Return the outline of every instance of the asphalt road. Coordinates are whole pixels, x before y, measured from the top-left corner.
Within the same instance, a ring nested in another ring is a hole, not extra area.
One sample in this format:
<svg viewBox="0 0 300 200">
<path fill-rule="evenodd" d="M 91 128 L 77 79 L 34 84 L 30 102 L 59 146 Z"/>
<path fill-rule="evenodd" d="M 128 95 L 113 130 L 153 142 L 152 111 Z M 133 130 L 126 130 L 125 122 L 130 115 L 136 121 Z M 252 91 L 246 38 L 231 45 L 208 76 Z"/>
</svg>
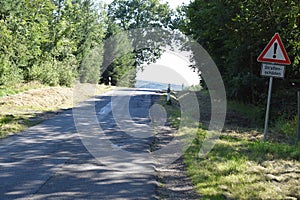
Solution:
<svg viewBox="0 0 300 200">
<path fill-rule="evenodd" d="M 25 131 L 7 138 L 0 141 L 0 199 L 131 199 L 155 199 L 156 191 L 156 177 L 153 160 L 149 154 L 151 144 L 153 140 L 149 126 L 151 122 L 149 115 L 149 110 L 153 104 L 153 100 L 159 96 L 159 92 L 143 90 L 122 90 L 114 93 L 110 92 L 85 102 L 73 109 L 60 114 L 55 117 Z M 92 108 L 93 112 L 89 112 Z"/>
</svg>

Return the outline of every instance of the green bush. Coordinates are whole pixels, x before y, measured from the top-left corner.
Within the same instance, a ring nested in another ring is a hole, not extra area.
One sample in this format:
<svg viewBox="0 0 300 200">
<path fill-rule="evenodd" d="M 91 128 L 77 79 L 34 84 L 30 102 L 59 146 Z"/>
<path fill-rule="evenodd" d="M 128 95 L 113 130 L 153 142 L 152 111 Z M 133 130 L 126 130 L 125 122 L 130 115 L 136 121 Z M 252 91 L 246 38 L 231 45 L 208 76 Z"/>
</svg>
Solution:
<svg viewBox="0 0 300 200">
<path fill-rule="evenodd" d="M 57 70 L 59 81 L 59 85 L 62 85 L 70 87 L 74 82 L 76 78 L 77 74 L 77 67 L 76 62 L 77 64 L 75 57 L 71 57 L 63 62 L 59 62 L 57 65 Z"/>
<path fill-rule="evenodd" d="M 73 83 L 76 77 L 76 67 L 74 67 L 76 63 L 76 59 L 74 58 L 67 59 L 63 61 L 58 61 L 56 60 L 54 61 L 48 58 L 49 59 L 46 59 L 42 62 L 37 65 L 37 64 L 32 66 L 32 67 L 29 71 L 29 81 L 37 80 L 44 84 L 52 86 L 63 85 L 67 86 L 71 86 Z M 74 65 L 71 64 L 74 63 Z"/>
<path fill-rule="evenodd" d="M 5 56 L 1 56 L 0 59 L 0 85 L 13 85 L 21 82 L 22 80 L 22 70 L 17 68 L 14 64 L 10 62 L 9 58 L 8 58 Z"/>
<path fill-rule="evenodd" d="M 59 78 L 58 73 L 56 69 L 56 65 L 52 62 L 48 60 L 43 61 L 45 62 L 38 64 L 40 65 L 33 65 L 29 72 L 29 80 L 37 80 L 41 82 L 42 84 L 46 84 L 51 86 L 55 86 L 59 84 Z"/>
</svg>

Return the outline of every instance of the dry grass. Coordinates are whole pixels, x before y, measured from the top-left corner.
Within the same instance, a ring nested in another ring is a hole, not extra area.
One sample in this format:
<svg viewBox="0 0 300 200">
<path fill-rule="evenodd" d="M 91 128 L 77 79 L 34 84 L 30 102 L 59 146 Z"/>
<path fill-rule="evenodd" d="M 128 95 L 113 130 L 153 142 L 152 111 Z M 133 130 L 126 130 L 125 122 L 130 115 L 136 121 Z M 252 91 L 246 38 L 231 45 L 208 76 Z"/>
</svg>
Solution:
<svg viewBox="0 0 300 200">
<path fill-rule="evenodd" d="M 19 132 L 27 128 L 37 124 L 44 120 L 54 116 L 56 114 L 66 109 L 72 108 L 75 104 L 97 94 L 103 93 L 112 89 L 111 87 L 98 85 L 98 86 L 90 84 L 82 84 L 74 86 L 74 88 L 62 87 L 47 87 L 43 86 L 40 88 L 36 88 L 37 84 L 31 84 L 21 87 L 27 89 L 23 92 L 16 94 L 0 97 L 0 138 L 8 135 L 9 134 Z M 28 89 L 32 87 L 35 89 Z"/>
<path fill-rule="evenodd" d="M 73 101 L 72 99 L 73 93 L 72 88 L 54 87 L 48 87 L 50 88 L 33 89 L 19 94 L 2 97 L 0 100 L 1 114 L 23 114 L 37 112 L 62 108 L 67 108 L 71 106 Z"/>
</svg>

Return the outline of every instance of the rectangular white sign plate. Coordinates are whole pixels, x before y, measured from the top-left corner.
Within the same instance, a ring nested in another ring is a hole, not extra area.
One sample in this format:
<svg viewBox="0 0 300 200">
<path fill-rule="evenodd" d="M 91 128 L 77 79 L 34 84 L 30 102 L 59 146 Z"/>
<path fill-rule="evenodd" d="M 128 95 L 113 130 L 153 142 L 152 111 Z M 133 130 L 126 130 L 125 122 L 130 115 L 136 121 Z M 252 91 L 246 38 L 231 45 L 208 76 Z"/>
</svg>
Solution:
<svg viewBox="0 0 300 200">
<path fill-rule="evenodd" d="M 279 78 L 284 78 L 285 72 L 285 66 L 280 65 L 270 64 L 263 63 L 262 65 L 261 74 L 263 76 Z"/>
</svg>

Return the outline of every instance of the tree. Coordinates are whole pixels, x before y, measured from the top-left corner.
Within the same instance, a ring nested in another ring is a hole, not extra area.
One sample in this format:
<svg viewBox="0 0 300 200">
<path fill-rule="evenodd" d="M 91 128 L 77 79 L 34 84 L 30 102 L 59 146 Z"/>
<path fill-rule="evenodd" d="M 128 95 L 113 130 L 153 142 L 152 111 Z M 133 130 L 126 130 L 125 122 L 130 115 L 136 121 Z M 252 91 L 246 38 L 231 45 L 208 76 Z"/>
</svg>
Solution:
<svg viewBox="0 0 300 200">
<path fill-rule="evenodd" d="M 8 85 L 23 81 L 28 82 L 33 80 L 37 80 L 45 84 L 54 85 L 71 85 L 77 76 L 78 70 L 84 59 L 90 55 L 90 50 L 96 47 L 101 47 L 102 41 L 105 34 L 104 9 L 95 4 L 90 0 L 18 0 L 16 1 L 8 0 L 0 2 L 0 31 L 1 35 L 0 40 L 0 85 Z M 94 70 L 93 74 L 98 76 L 98 81 L 100 78 L 100 68 L 102 61 L 102 54 L 98 63 L 89 69 Z"/>
<path fill-rule="evenodd" d="M 3 67 L 1 71 L 4 72 L 1 76 L 1 84 L 11 84 L 15 82 L 20 82 L 22 79 L 29 80 L 29 72 L 33 65 L 39 62 L 41 59 L 42 52 L 41 47 L 47 39 L 49 14 L 50 16 L 52 7 L 49 1 L 42 1 L 36 0 L 34 1 L 15 1 L 17 2 L 6 1 L 1 11 L 2 15 L 1 25 L 4 36 L 0 42 L 2 47 L 1 57 L 5 57 Z M 9 78 L 12 81 L 6 82 Z M 16 77 L 12 79 L 8 77 Z"/>
<path fill-rule="evenodd" d="M 141 28 L 146 28 L 150 26 L 159 27 L 163 27 L 167 28 L 167 27 L 171 26 L 171 21 L 172 13 L 170 8 L 168 4 L 162 4 L 157 0 L 114 0 L 109 6 L 108 11 L 108 15 L 110 19 L 120 26 L 123 30 L 127 30 Z"/>
<path fill-rule="evenodd" d="M 75 15 L 78 25 L 73 35 L 73 40 L 77 40 L 77 51 L 74 53 L 79 63 L 80 69 L 79 68 L 80 76 L 80 82 L 99 83 L 101 76 L 101 67 L 103 60 L 103 40 L 105 36 L 106 30 L 106 24 L 105 13 L 103 9 L 100 5 L 96 5 L 90 0 L 85 0 L 79 5 L 80 11 Z"/>
<path fill-rule="evenodd" d="M 275 1 L 248 1 L 226 0 L 217 1 L 195 0 L 186 9 L 187 24 L 180 29 L 188 35 L 190 35 L 200 43 L 210 54 L 216 63 L 223 77 L 227 92 L 228 98 L 244 101 L 249 101 L 259 103 L 265 98 L 266 83 L 266 79 L 260 77 L 260 64 L 256 62 L 256 58 L 275 32 L 279 32 L 283 39 L 292 61 L 292 66 L 288 71 L 288 78 L 280 85 L 275 83 L 275 88 L 281 89 L 291 88 L 291 80 L 295 80 L 300 75 L 298 66 L 299 64 L 299 43 L 300 39 L 299 30 L 300 23 L 299 11 L 300 7 L 299 2 L 294 0 L 282 1 L 277 0 Z M 198 69 L 200 66 L 198 60 Z"/>
<path fill-rule="evenodd" d="M 131 30 L 141 31 L 144 28 L 154 27 L 167 28 L 171 28 L 172 12 L 168 4 L 162 4 L 157 0 L 115 0 L 108 6 L 108 18 L 111 25 L 110 31 L 108 33 L 107 38 L 123 31 L 125 32 Z M 162 53 L 161 46 L 165 46 L 170 36 L 166 34 L 159 44 L 150 40 L 146 41 L 140 38 L 140 31 L 137 36 L 133 35 L 123 36 L 127 37 L 126 42 L 120 40 L 118 44 L 114 44 L 114 47 L 105 47 L 108 48 L 117 48 L 114 50 L 107 50 L 106 52 L 113 51 L 117 52 L 118 48 L 122 48 L 122 45 L 134 44 L 135 47 L 140 46 L 147 46 L 147 48 L 134 48 L 131 53 L 129 53 L 120 58 L 108 67 L 107 71 L 103 72 L 103 78 L 104 82 L 108 82 L 108 75 L 118 79 L 126 72 L 136 73 L 135 68 L 142 66 L 142 64 L 147 63 L 155 62 L 157 58 L 159 58 Z M 143 32 L 146 38 L 148 33 L 146 29 Z M 136 76 L 132 74 L 128 77 L 133 78 Z M 129 70 L 124 70 L 126 64 Z M 134 64 L 132 62 L 134 57 Z M 117 28 L 117 32 L 114 32 Z"/>
<path fill-rule="evenodd" d="M 135 64 L 135 56 L 132 51 L 131 41 L 126 33 L 118 25 L 113 22 L 109 22 L 107 38 L 105 41 L 105 50 L 101 81 L 106 84 L 109 84 L 109 80 L 114 85 L 125 87 L 133 87 L 135 83 L 135 78 L 136 72 L 134 64 Z"/>
</svg>

